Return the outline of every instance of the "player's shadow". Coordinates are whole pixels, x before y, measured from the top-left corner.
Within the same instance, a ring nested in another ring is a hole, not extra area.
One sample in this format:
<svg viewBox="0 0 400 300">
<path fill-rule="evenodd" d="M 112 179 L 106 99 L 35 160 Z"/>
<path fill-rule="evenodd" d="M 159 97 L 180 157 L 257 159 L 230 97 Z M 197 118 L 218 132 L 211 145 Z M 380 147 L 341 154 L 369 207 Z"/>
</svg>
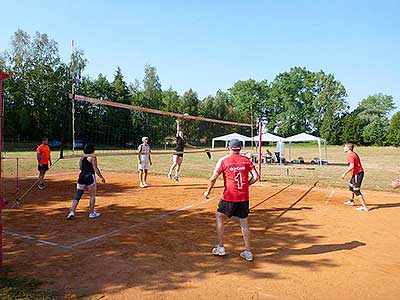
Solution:
<svg viewBox="0 0 400 300">
<path fill-rule="evenodd" d="M 218 198 L 205 203 L 198 190 L 137 189 L 123 183 L 113 182 L 99 187 L 98 196 L 110 203 L 100 205 L 102 216 L 94 221 L 87 218 L 87 203 L 82 203 L 74 220 L 70 221 L 65 220 L 75 188 L 73 180 L 49 180 L 46 192 L 34 190 L 19 210 L 6 210 L 5 230 L 18 232 L 24 236 L 65 245 L 72 245 L 80 241 L 86 241 L 70 249 L 55 247 L 24 238 L 6 236 L 5 251 L 5 265 L 21 276 L 42 279 L 48 283 L 43 287 L 69 294 L 91 295 L 103 292 L 111 293 L 130 288 L 137 288 L 154 292 L 189 288 L 188 282 L 208 280 L 218 275 L 232 275 L 245 281 L 253 278 L 262 279 L 285 279 L 286 275 L 278 270 L 271 271 L 269 264 L 291 266 L 316 271 L 337 266 L 332 259 L 306 255 L 299 258 L 301 251 L 293 250 L 283 255 L 274 255 L 277 249 L 297 249 L 301 245 L 315 245 L 302 250 L 304 254 L 332 252 L 344 247 L 352 247 L 356 245 L 317 245 L 322 237 L 312 233 L 319 225 L 310 223 L 300 217 L 308 207 L 291 207 L 291 202 L 284 193 L 272 209 L 267 201 L 251 212 L 249 220 L 252 232 L 252 244 L 256 260 L 249 264 L 238 256 L 244 247 L 238 220 L 234 219 L 225 227 L 226 257 L 214 257 L 210 252 L 215 243 L 215 209 Z M 180 209 L 184 204 L 171 208 L 179 195 L 181 200 L 194 199 L 185 203 L 193 204 L 191 208 Z"/>
<path fill-rule="evenodd" d="M 370 212 L 372 210 L 377 210 L 387 208 L 395 208 L 400 207 L 400 203 L 386 203 L 382 204 L 368 204 L 370 208 Z"/>
<path fill-rule="evenodd" d="M 271 256 L 279 256 L 300 255 L 313 255 L 322 254 L 339 251 L 347 250 L 351 250 L 361 246 L 365 246 L 366 244 L 362 242 L 356 241 L 349 242 L 338 244 L 313 245 L 309 247 L 297 249 L 280 248 L 273 254 Z"/>
</svg>

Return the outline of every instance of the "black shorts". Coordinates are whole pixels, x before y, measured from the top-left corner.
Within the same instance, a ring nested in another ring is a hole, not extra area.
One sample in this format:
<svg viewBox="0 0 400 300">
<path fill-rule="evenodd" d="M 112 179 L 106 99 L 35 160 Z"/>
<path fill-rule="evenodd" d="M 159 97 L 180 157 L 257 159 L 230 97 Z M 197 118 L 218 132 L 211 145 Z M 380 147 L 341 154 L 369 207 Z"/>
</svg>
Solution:
<svg viewBox="0 0 400 300">
<path fill-rule="evenodd" d="M 78 183 L 79 185 L 83 185 L 88 186 L 92 185 L 95 181 L 95 179 L 94 174 L 93 174 L 89 172 L 82 172 L 79 174 Z"/>
<path fill-rule="evenodd" d="M 349 183 L 349 190 L 353 192 L 358 196 L 359 196 L 362 194 L 360 188 L 361 190 L 361 185 L 363 180 L 364 174 L 364 172 L 363 171 L 359 173 L 352 176 Z"/>
<path fill-rule="evenodd" d="M 230 218 L 233 216 L 240 218 L 247 218 L 249 213 L 249 201 L 237 202 L 232 202 L 226 201 L 221 199 L 218 204 L 217 211 L 224 214 L 228 217 Z"/>
<path fill-rule="evenodd" d="M 47 164 L 39 164 L 38 167 L 38 171 L 43 171 L 45 172 L 49 170 L 49 165 Z"/>
</svg>

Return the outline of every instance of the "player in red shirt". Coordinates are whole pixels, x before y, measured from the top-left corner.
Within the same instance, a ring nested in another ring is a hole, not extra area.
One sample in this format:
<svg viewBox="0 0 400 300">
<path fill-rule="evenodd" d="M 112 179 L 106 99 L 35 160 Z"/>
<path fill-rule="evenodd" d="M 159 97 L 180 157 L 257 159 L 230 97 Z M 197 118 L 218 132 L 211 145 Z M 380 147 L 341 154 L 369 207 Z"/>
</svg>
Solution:
<svg viewBox="0 0 400 300">
<path fill-rule="evenodd" d="M 43 181 L 45 174 L 49 169 L 49 163 L 51 167 L 52 161 L 51 163 L 50 149 L 48 145 L 48 139 L 49 138 L 46 137 L 42 138 L 42 144 L 38 146 L 36 150 L 38 163 L 38 169 L 39 173 L 38 182 L 38 188 L 42 190 L 46 188 L 45 183 L 44 185 Z"/>
<path fill-rule="evenodd" d="M 229 218 L 234 216 L 239 218 L 245 245 L 245 251 L 241 252 L 240 256 L 248 261 L 253 261 L 253 255 L 250 248 L 250 231 L 248 223 L 249 203 L 249 186 L 256 182 L 260 178 L 252 162 L 246 157 L 240 154 L 241 146 L 241 141 L 234 139 L 229 142 L 229 155 L 220 159 L 217 163 L 214 173 L 209 181 L 208 188 L 204 195 L 207 200 L 215 183 L 220 174 L 223 174 L 225 188 L 217 209 L 216 216 L 217 235 L 218 245 L 212 249 L 213 255 L 222 256 L 226 255 L 223 241 L 224 221 L 224 214 Z M 251 172 L 251 178 L 248 177 Z"/>
<path fill-rule="evenodd" d="M 354 195 L 358 196 L 362 205 L 356 209 L 362 211 L 367 211 L 369 210 L 366 203 L 362 193 L 361 192 L 361 186 L 363 179 L 364 175 L 364 171 L 358 154 L 353 151 L 354 147 L 354 144 L 348 143 L 344 145 L 344 150 L 347 154 L 347 158 L 349 166 L 347 170 L 341 175 L 343 180 L 347 174 L 347 173 L 351 173 L 352 176 L 349 183 L 349 189 L 352 194 L 351 199 L 343 203 L 346 205 L 353 206 L 355 205 L 354 199 Z"/>
</svg>

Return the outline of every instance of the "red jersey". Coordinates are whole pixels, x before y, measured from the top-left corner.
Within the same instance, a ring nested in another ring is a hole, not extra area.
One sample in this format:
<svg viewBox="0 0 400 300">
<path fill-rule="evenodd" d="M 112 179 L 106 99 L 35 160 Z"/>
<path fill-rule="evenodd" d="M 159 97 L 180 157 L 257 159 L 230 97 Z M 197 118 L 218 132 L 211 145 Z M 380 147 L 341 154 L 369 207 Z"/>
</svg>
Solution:
<svg viewBox="0 0 400 300">
<path fill-rule="evenodd" d="M 253 163 L 245 156 L 236 153 L 231 155 L 223 157 L 218 161 L 215 169 L 215 173 L 223 174 L 224 182 L 224 187 L 225 187 L 222 199 L 229 202 L 240 202 L 249 201 L 249 173 L 251 170 L 255 170 Z"/>
<path fill-rule="evenodd" d="M 350 163 L 354 164 L 354 167 L 351 172 L 351 175 L 355 175 L 360 173 L 363 171 L 363 167 L 362 167 L 360 159 L 357 153 L 353 152 L 354 151 L 349 151 L 347 158 L 349 165 Z"/>
<path fill-rule="evenodd" d="M 50 153 L 50 149 L 48 145 L 42 144 L 41 145 L 37 147 L 36 151 L 38 155 L 41 155 L 41 160 L 40 158 L 39 164 L 47 164 L 49 163 Z"/>
</svg>

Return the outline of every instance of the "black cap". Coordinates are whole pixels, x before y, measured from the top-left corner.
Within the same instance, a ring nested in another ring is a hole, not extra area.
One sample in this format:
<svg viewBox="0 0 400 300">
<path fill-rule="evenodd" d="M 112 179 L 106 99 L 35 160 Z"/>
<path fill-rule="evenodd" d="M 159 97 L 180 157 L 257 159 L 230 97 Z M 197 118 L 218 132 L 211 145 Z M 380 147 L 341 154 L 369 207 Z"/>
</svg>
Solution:
<svg viewBox="0 0 400 300">
<path fill-rule="evenodd" d="M 233 150 L 240 150 L 242 146 L 241 142 L 237 139 L 234 139 L 230 140 L 228 147 Z"/>
</svg>

